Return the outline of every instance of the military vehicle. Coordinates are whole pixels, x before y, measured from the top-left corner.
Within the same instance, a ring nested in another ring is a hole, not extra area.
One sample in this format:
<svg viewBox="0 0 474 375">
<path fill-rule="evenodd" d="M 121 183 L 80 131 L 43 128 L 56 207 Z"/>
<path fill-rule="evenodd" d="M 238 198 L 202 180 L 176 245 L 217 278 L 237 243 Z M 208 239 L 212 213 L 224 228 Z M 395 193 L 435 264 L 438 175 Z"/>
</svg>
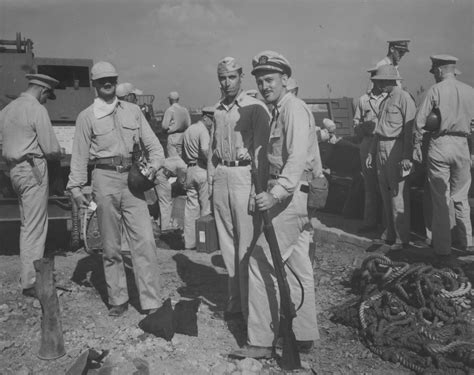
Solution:
<svg viewBox="0 0 474 375">
<path fill-rule="evenodd" d="M 27 86 L 28 82 L 25 75 L 29 73 L 38 73 L 50 75 L 58 80 L 59 84 L 55 91 L 56 100 L 47 102 L 46 105 L 57 137 L 61 145 L 66 151 L 66 156 L 61 162 L 49 163 L 50 189 L 50 196 L 48 210 L 50 220 L 66 220 L 68 229 L 72 231 L 72 236 L 77 243 L 79 234 L 78 223 L 74 223 L 71 214 L 71 203 L 69 197 L 65 196 L 65 187 L 69 170 L 70 156 L 72 149 L 72 142 L 75 129 L 74 125 L 78 113 L 91 104 L 95 96 L 95 92 L 90 81 L 90 70 L 93 64 L 92 59 L 85 59 L 38 57 L 33 53 L 33 40 L 22 38 L 21 34 L 17 32 L 15 40 L 0 40 L 0 110 L 17 97 Z M 12 222 L 21 220 L 17 200 L 8 179 L 8 169 L 0 154 L 0 222 Z M 0 150 L 2 141 L 0 137 Z"/>
</svg>

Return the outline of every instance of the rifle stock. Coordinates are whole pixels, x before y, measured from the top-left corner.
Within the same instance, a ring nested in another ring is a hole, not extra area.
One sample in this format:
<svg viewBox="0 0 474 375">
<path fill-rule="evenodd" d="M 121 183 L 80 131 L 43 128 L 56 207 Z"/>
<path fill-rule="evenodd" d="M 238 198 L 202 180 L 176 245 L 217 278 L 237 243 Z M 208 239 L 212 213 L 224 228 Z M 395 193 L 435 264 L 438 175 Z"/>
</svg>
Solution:
<svg viewBox="0 0 474 375">
<path fill-rule="evenodd" d="M 279 364 L 282 369 L 287 370 L 293 370 L 301 367 L 300 358 L 296 343 L 296 338 L 292 328 L 292 322 L 296 315 L 295 308 L 291 300 L 290 291 L 283 262 L 275 231 L 269 215 L 268 211 L 261 212 L 264 224 L 263 229 L 265 237 L 269 245 L 270 251 L 280 295 L 280 306 L 279 313 L 280 317 L 279 332 L 283 339 L 282 356 Z M 262 187 L 258 178 L 254 163 L 252 166 L 252 173 L 256 194 L 262 193 Z"/>
</svg>

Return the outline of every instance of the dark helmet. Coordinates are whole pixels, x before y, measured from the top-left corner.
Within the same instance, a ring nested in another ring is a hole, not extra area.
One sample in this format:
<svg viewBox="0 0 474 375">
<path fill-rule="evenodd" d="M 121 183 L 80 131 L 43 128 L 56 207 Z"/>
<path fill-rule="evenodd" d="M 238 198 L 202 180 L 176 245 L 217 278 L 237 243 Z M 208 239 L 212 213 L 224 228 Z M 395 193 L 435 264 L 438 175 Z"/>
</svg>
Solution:
<svg viewBox="0 0 474 375">
<path fill-rule="evenodd" d="M 140 167 L 137 163 L 133 163 L 130 170 L 128 174 L 128 186 L 130 190 L 133 194 L 140 194 L 150 189 L 154 186 L 154 182 L 150 180 L 141 172 Z"/>
<path fill-rule="evenodd" d="M 427 131 L 434 132 L 439 130 L 440 128 L 441 120 L 441 116 L 438 108 L 433 108 L 433 109 L 427 117 L 426 120 L 425 125 L 423 129 Z"/>
</svg>

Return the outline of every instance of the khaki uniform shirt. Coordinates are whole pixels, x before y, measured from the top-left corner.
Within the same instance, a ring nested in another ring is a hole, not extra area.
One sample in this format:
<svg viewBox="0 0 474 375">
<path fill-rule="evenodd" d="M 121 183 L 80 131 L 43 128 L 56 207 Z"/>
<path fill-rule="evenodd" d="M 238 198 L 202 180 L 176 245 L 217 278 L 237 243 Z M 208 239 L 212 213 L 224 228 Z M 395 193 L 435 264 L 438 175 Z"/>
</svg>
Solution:
<svg viewBox="0 0 474 375">
<path fill-rule="evenodd" d="M 3 156 L 7 162 L 21 162 L 28 153 L 38 158 L 55 159 L 59 159 L 61 154 L 61 149 L 53 129 L 47 110 L 35 97 L 28 93 L 22 93 L 19 97 L 7 105 L 0 113 L 0 129 L 3 136 Z"/>
<path fill-rule="evenodd" d="M 184 107 L 177 103 L 173 103 L 170 107 L 166 109 L 163 119 L 162 124 L 162 128 L 168 131 L 168 134 L 183 132 L 190 126 L 191 122 L 190 116 L 188 110 Z"/>
<path fill-rule="evenodd" d="M 398 87 L 394 87 L 392 91 L 386 97 L 381 103 L 378 118 L 378 122 L 373 133 L 379 138 L 385 138 L 394 139 L 404 137 L 404 149 L 403 154 L 404 158 L 411 159 L 413 136 L 413 124 L 416 112 L 415 104 L 409 93 Z M 371 152 L 375 154 L 375 141 Z"/>
<path fill-rule="evenodd" d="M 438 108 L 441 115 L 441 121 L 440 130 L 434 135 L 449 132 L 463 133 L 467 135 L 471 133 L 470 127 L 471 121 L 474 117 L 474 89 L 470 86 L 459 81 L 455 77 L 450 77 L 434 85 L 428 90 L 416 116 L 416 125 L 417 129 L 422 130 L 425 125 L 426 119 L 434 107 Z"/>
<path fill-rule="evenodd" d="M 358 103 L 356 107 L 354 116 L 353 120 L 356 127 L 361 125 L 365 122 L 372 121 L 376 124 L 380 105 L 385 98 L 387 94 L 383 93 L 377 96 L 371 92 L 365 94 L 360 97 Z"/>
<path fill-rule="evenodd" d="M 263 102 L 248 95 L 242 91 L 230 105 L 225 105 L 222 101 L 217 103 L 214 115 L 215 123 L 211 131 L 211 142 L 210 155 L 208 163 L 208 173 L 211 178 L 213 176 L 214 168 L 222 161 L 233 161 L 237 160 L 237 152 L 241 149 L 246 149 L 252 157 L 259 146 L 265 147 L 268 140 L 268 136 L 270 117 L 268 110 Z"/>
<path fill-rule="evenodd" d="M 138 105 L 119 100 L 113 112 L 99 119 L 94 115 L 93 104 L 78 114 L 73 144 L 70 173 L 67 188 L 71 190 L 77 188 L 82 188 L 87 182 L 87 165 L 89 161 L 101 158 L 116 157 L 131 158 L 134 142 L 141 137 L 144 146 L 147 151 L 150 165 L 157 169 L 161 166 L 164 159 L 164 152 L 159 141 L 151 129 Z"/>
<path fill-rule="evenodd" d="M 210 136 L 208 130 L 205 125 L 202 121 L 198 121 L 197 123 L 193 124 L 184 132 L 183 139 L 183 159 L 186 163 L 193 162 L 199 160 L 206 162 L 209 149 Z"/>
<path fill-rule="evenodd" d="M 304 102 L 290 93 L 286 93 L 280 101 L 275 107 L 271 126 L 267 157 L 269 163 L 270 174 L 278 175 L 277 184 L 271 189 L 271 193 L 276 196 L 279 200 L 286 198 L 294 192 L 305 171 L 307 172 L 312 171 L 317 175 L 322 174 L 322 167 L 317 139 L 315 122 L 312 112 Z"/>
</svg>

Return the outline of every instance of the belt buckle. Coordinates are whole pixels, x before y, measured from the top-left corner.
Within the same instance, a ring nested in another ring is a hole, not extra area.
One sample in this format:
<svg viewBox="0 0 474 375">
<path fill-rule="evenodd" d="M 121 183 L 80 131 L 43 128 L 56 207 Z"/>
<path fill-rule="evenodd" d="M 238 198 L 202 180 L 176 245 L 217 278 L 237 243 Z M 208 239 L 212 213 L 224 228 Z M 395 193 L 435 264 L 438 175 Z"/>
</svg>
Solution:
<svg viewBox="0 0 474 375">
<path fill-rule="evenodd" d="M 119 173 L 123 173 L 123 172 L 125 168 L 123 165 L 116 165 L 115 167 L 117 172 Z"/>
</svg>

